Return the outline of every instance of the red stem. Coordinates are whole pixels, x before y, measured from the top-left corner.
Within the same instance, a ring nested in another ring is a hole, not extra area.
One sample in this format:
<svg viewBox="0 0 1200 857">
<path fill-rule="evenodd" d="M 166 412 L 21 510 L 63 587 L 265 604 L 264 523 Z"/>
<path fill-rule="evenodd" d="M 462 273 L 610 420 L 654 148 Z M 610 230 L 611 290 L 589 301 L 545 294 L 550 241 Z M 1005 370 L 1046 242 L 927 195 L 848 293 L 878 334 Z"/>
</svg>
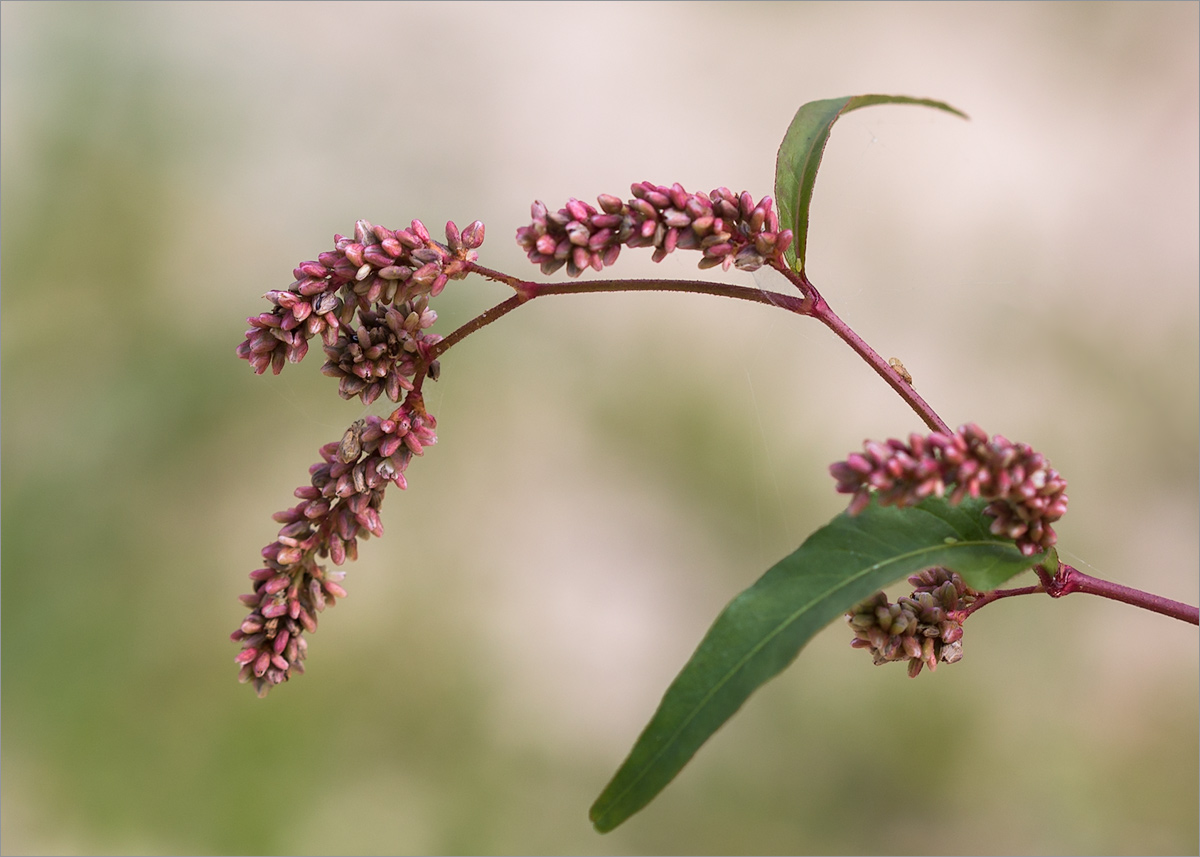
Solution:
<svg viewBox="0 0 1200 857">
<path fill-rule="evenodd" d="M 633 291 L 672 291 L 716 295 L 776 306 L 798 314 L 817 318 L 845 342 L 914 410 L 931 429 L 950 435 L 951 429 L 903 377 L 836 315 L 802 271 L 798 274 L 780 262 L 771 265 L 797 287 L 801 294 L 800 298 L 761 289 L 701 281 L 677 280 L 606 280 L 539 284 L 523 280 L 472 262 L 469 269 L 490 279 L 509 285 L 518 293 L 468 322 L 443 339 L 432 351 L 429 359 L 436 358 L 462 339 L 510 312 L 529 300 L 545 295 Z"/>
<path fill-rule="evenodd" d="M 1200 625 L 1200 608 L 1087 575 L 1064 563 L 1060 563 L 1056 574 L 1051 575 L 1041 566 L 1034 567 L 1041 582 L 1036 585 L 1007 590 L 995 590 L 981 594 L 963 613 L 963 618 L 992 602 L 1008 597 L 1045 592 L 1055 599 L 1078 591 L 1104 597 L 1184 621 L 1194 625 Z"/>
<path fill-rule="evenodd" d="M 1092 594 L 1129 604 L 1196 625 L 1200 625 L 1200 608 L 1087 575 L 1066 564 L 1060 564 L 1059 569 L 1047 590 L 1051 597 L 1060 597 L 1076 592 Z"/>
<path fill-rule="evenodd" d="M 716 295 L 776 306 L 798 314 L 817 318 L 852 348 L 933 430 L 951 434 L 949 427 L 902 376 L 835 314 L 803 272 L 795 272 L 780 263 L 771 263 L 802 293 L 799 298 L 761 289 L 700 281 L 659 280 L 607 280 L 537 284 L 472 263 L 469 269 L 490 279 L 507 284 L 517 293 L 462 325 L 430 350 L 429 361 L 435 359 L 459 341 L 533 299 L 544 295 L 634 291 L 673 291 Z M 1089 576 L 1061 562 L 1055 575 L 1038 565 L 1035 569 L 1041 582 L 1037 585 L 1008 590 L 995 590 L 982 594 L 964 613 L 964 617 L 992 602 L 1009 597 L 1045 592 L 1055 599 L 1079 591 L 1123 602 L 1198 625 L 1200 621 L 1200 610 L 1189 605 Z"/>
<path fill-rule="evenodd" d="M 525 281 L 473 263 L 471 270 L 490 279 L 505 283 L 518 293 L 462 325 L 437 344 L 430 352 L 430 360 L 435 359 L 459 341 L 512 311 L 528 301 L 540 296 L 631 291 L 674 291 L 716 295 L 776 306 L 801 315 L 808 315 L 811 302 L 801 298 L 756 288 L 701 281 L 675 280 L 603 280 L 579 282 L 575 281 L 542 284 Z"/>
<path fill-rule="evenodd" d="M 982 607 L 997 600 L 1009 597 L 1039 593 L 1045 591 L 1041 584 L 1006 590 L 993 590 L 982 594 L 961 613 L 964 619 Z"/>
<path fill-rule="evenodd" d="M 808 314 L 822 322 L 857 353 L 922 419 L 931 430 L 949 434 L 953 432 L 933 409 L 900 374 L 843 321 L 834 312 L 803 272 L 794 272 L 783 265 L 772 265 L 782 274 L 800 289 L 801 293 L 807 295 L 810 306 Z"/>
<path fill-rule="evenodd" d="M 909 383 L 832 311 L 823 299 L 818 299 L 813 308 L 813 316 L 822 322 L 853 349 L 916 412 L 930 429 L 947 435 L 952 434 L 951 429 Z"/>
</svg>

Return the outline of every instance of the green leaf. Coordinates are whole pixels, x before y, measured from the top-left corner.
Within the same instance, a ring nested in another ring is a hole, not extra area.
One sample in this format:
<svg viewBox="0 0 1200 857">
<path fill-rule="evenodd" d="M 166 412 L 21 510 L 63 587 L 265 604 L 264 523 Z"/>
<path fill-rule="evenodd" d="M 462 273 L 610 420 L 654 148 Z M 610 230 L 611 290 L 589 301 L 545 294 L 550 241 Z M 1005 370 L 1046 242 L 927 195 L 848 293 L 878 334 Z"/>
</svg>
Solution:
<svg viewBox="0 0 1200 857">
<path fill-rule="evenodd" d="M 991 519 L 982 513 L 987 501 L 969 500 L 956 507 L 941 499 L 932 498 L 906 510 L 872 504 L 855 518 L 843 513 L 812 534 L 794 553 L 777 563 L 724 609 L 673 683 L 624 763 L 591 808 L 590 818 L 598 832 L 611 831 L 651 801 L 675 777 L 707 739 L 731 717 L 757 688 L 782 671 L 818 631 L 871 594 L 913 573 L 935 565 L 954 569 L 975 589 L 990 589 L 1042 560 L 1042 555 L 1023 556 L 1012 541 L 989 533 Z"/>
<path fill-rule="evenodd" d="M 928 106 L 966 118 L 966 114 L 943 102 L 902 96 L 862 95 L 810 102 L 800 106 L 783 138 L 777 157 L 775 191 L 781 229 L 792 229 L 794 236 L 792 244 L 786 253 L 787 262 L 798 272 L 802 272 L 805 264 L 809 210 L 816 177 L 832 125 L 845 113 L 867 106 L 890 103 Z"/>
</svg>

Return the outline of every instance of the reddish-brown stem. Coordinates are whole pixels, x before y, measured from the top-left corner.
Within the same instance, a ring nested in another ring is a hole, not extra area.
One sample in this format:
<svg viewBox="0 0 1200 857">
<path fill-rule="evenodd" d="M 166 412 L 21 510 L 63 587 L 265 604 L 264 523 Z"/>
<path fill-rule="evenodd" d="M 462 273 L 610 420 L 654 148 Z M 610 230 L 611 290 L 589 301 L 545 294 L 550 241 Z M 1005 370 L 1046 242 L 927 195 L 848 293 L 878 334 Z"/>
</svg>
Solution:
<svg viewBox="0 0 1200 857">
<path fill-rule="evenodd" d="M 794 272 L 780 263 L 771 264 L 801 292 L 800 298 L 760 289 L 701 281 L 655 280 L 602 280 L 586 282 L 532 283 L 474 263 L 469 266 L 472 271 L 490 279 L 509 285 L 517 293 L 465 323 L 430 350 L 429 361 L 435 359 L 458 342 L 538 296 L 631 291 L 672 291 L 716 295 L 776 306 L 798 314 L 817 318 L 852 348 L 933 430 L 951 434 L 949 427 L 903 377 L 836 315 L 802 271 Z M 1195 624 L 1200 624 L 1200 610 L 1189 605 L 1089 576 L 1068 565 L 1059 563 L 1055 574 L 1039 565 L 1035 569 L 1040 581 L 1038 585 L 984 593 L 963 612 L 964 618 L 984 606 L 1003 598 L 1045 592 L 1055 598 L 1076 592 L 1095 594 Z"/>
<path fill-rule="evenodd" d="M 1052 575 L 1039 565 L 1034 568 L 1041 582 L 1036 585 L 1007 590 L 995 590 L 984 593 L 962 612 L 964 618 L 986 605 L 1002 598 L 1044 592 L 1055 598 L 1078 592 L 1091 594 L 1115 600 L 1187 622 L 1194 625 L 1200 624 L 1200 608 L 1087 575 L 1067 564 L 1059 563 L 1058 572 Z"/>
<path fill-rule="evenodd" d="M 949 427 L 903 376 L 886 361 L 843 321 L 834 312 L 803 272 L 794 272 L 781 263 L 771 263 L 773 267 L 795 285 L 804 294 L 809 305 L 807 314 L 822 322 L 857 353 L 921 418 L 930 429 L 947 434 L 952 433 Z"/>
<path fill-rule="evenodd" d="M 921 418 L 930 429 L 948 435 L 952 433 L 948 426 L 932 408 L 899 373 L 834 313 L 823 299 L 818 298 L 814 303 L 812 315 L 823 323 L 856 352 Z"/>
<path fill-rule="evenodd" d="M 528 299 L 519 295 L 515 295 L 490 308 L 458 328 L 439 342 L 430 351 L 430 360 L 435 359 L 467 336 L 473 333 L 519 307 Z"/>
<path fill-rule="evenodd" d="M 531 282 L 473 263 L 471 270 L 493 280 L 510 285 L 517 294 L 469 321 L 440 342 L 431 355 L 434 359 L 462 339 L 515 309 L 525 302 L 544 295 L 631 291 L 673 291 L 716 295 L 777 306 L 798 314 L 817 318 L 852 348 L 922 419 L 933 430 L 951 434 L 949 427 L 911 385 L 859 336 L 835 314 L 803 272 L 797 273 L 781 263 L 771 264 L 801 291 L 800 298 L 760 289 L 704 281 L 654 280 L 606 280 L 539 284 Z"/>
<path fill-rule="evenodd" d="M 1066 564 L 1060 564 L 1059 569 L 1052 579 L 1051 586 L 1047 588 L 1048 593 L 1055 598 L 1078 592 L 1096 595 L 1125 603 L 1200 626 L 1200 608 L 1087 575 Z"/>
<path fill-rule="evenodd" d="M 756 288 L 701 281 L 675 280 L 621 280 L 573 281 L 558 283 L 535 283 L 521 280 L 473 263 L 472 270 L 490 279 L 505 283 L 516 290 L 516 294 L 459 327 L 431 349 L 430 359 L 435 359 L 459 341 L 519 307 L 526 302 L 539 296 L 631 291 L 672 291 L 716 295 L 776 306 L 802 315 L 807 314 L 809 302 L 792 296 Z"/>
<path fill-rule="evenodd" d="M 756 302 L 779 307 L 800 314 L 807 314 L 806 301 L 789 295 L 767 291 L 762 289 L 701 281 L 651 279 L 647 280 L 617 280 L 538 284 L 528 284 L 527 292 L 530 298 L 546 295 L 628 291 L 673 291 L 715 295 Z"/>
<path fill-rule="evenodd" d="M 1041 584 L 1005 590 L 993 590 L 982 594 L 961 613 L 964 619 L 982 607 L 995 601 L 1009 597 L 1039 593 L 1045 591 Z"/>
</svg>

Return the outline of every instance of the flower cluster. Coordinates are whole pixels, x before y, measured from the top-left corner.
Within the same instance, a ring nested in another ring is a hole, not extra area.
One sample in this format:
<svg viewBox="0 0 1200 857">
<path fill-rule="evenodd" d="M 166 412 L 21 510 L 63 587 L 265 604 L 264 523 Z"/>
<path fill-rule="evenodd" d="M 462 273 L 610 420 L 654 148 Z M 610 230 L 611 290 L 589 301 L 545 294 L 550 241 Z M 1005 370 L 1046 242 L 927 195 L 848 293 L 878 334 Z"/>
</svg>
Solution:
<svg viewBox="0 0 1200 857">
<path fill-rule="evenodd" d="M 885 594 L 881 591 L 855 607 L 846 617 L 855 634 L 852 647 L 871 649 L 875 664 L 907 660 L 909 676 L 916 677 L 926 665 L 933 672 L 940 660 L 952 664 L 962 658 L 962 625 L 967 609 L 979 594 L 965 584 L 958 575 L 944 568 L 935 567 L 911 576 L 908 581 L 916 588 L 912 595 L 900 598 L 895 604 L 889 603 Z"/>
<path fill-rule="evenodd" d="M 404 351 L 424 360 L 429 348 L 440 340 L 436 335 L 420 333 L 437 318 L 427 307 L 428 299 L 439 294 L 449 280 L 465 278 L 484 238 L 484 226 L 479 220 L 460 231 L 452 221 L 446 224 L 446 244 L 434 241 L 421 221 L 413 220 L 410 229 L 392 230 L 358 220 L 353 236 L 335 235 L 335 248 L 293 269 L 295 280 L 286 290 L 271 290 L 263 296 L 274 304 L 273 310 L 248 319 L 250 327 L 236 351 L 260 375 L 269 367 L 277 375 L 286 362 L 299 362 L 307 354 L 309 338 L 320 335 L 328 355 L 327 373 L 343 379 L 338 392 L 347 398 L 357 395 L 368 403 L 385 391 L 394 402 L 407 387 L 400 379 L 410 379 L 420 367 L 414 359 L 404 360 Z M 356 310 L 360 323 L 353 325 Z"/>
<path fill-rule="evenodd" d="M 308 645 L 302 634 L 316 630 L 318 613 L 347 594 L 340 584 L 345 572 L 326 570 L 316 559 L 327 557 L 337 566 L 357 557 L 357 539 L 384 533 L 378 512 L 388 482 L 406 488 L 404 473 L 412 457 L 436 442 L 435 419 L 426 412 L 420 393 L 413 393 L 387 418 L 371 416 L 354 424 L 340 442 L 326 444 L 320 451 L 322 461 L 310 467 L 310 484 L 295 491 L 299 504 L 273 516 L 283 525 L 275 541 L 263 548 L 264 566 L 250 574 L 254 590 L 240 599 L 252 610 L 231 637 L 243 647 L 237 657 L 242 682 L 253 681 L 259 696 L 265 696 L 272 686 L 288 679 L 292 672 L 302 673 Z"/>
<path fill-rule="evenodd" d="M 993 518 L 991 533 L 1013 539 L 1027 557 L 1052 547 L 1057 539 L 1051 524 L 1063 516 L 1067 507 L 1066 482 L 1043 456 L 1024 444 L 1014 444 L 999 435 L 990 438 L 978 425 L 967 424 L 952 434 L 910 435 L 908 444 L 892 438 L 883 444 L 867 440 L 862 454 L 856 453 L 830 467 L 839 492 L 854 494 L 848 511 L 855 515 L 867 506 L 873 493 L 882 505 L 910 506 L 930 496 L 942 496 L 951 485 L 950 502 L 957 504 L 967 496 L 993 500 L 983 511 Z"/>
<path fill-rule="evenodd" d="M 721 265 L 726 271 L 732 264 L 743 270 L 756 270 L 769 259 L 780 258 L 792 241 L 792 230 L 781 230 L 770 196 L 756 203 L 747 191 L 737 196 L 723 186 L 707 194 L 686 192 L 678 182 L 669 188 L 643 181 L 630 187 L 634 198 L 627 202 L 606 193 L 598 196 L 599 210 L 572 197 L 564 208 L 552 214 L 540 200 L 532 205 L 533 224 L 517 230 L 517 241 L 546 276 L 566 265 L 569 276 L 576 277 L 589 267 L 598 270 L 615 262 L 622 247 L 655 247 L 653 261 L 658 262 L 675 249 L 701 251 L 700 269 Z"/>
<path fill-rule="evenodd" d="M 347 399 L 360 395 L 364 404 L 371 404 L 384 392 L 391 401 L 399 401 L 403 391 L 413 390 L 411 378 L 419 371 L 419 360 L 429 367 L 430 376 L 436 380 L 439 373 L 437 362 L 430 359 L 430 349 L 441 340 L 441 336 L 421 332 L 436 322 L 437 314 L 427 307 L 425 297 L 393 306 L 384 306 L 381 311 L 359 309 L 358 326 L 351 331 L 343 330 L 334 345 L 324 347 L 327 359 L 321 370 L 324 374 L 339 379 L 339 396 Z"/>
</svg>

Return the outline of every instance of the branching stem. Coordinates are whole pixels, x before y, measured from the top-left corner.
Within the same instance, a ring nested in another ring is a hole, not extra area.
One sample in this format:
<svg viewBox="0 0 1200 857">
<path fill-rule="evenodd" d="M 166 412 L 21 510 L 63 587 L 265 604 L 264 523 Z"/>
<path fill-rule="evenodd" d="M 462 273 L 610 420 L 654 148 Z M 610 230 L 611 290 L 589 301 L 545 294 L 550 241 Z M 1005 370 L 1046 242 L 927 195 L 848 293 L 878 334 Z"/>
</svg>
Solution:
<svg viewBox="0 0 1200 857">
<path fill-rule="evenodd" d="M 1048 593 L 1055 598 L 1078 592 L 1096 595 L 1125 603 L 1200 626 L 1200 608 L 1087 575 L 1066 564 L 1060 564 L 1058 572 L 1052 578 Z"/>
<path fill-rule="evenodd" d="M 794 272 L 781 263 L 771 265 L 799 289 L 809 303 L 808 314 L 822 322 L 853 350 L 897 393 L 932 430 L 948 434 L 953 432 L 933 409 L 900 374 L 843 321 L 834 312 L 803 272 Z"/>
<path fill-rule="evenodd" d="M 1005 590 L 994 590 L 984 593 L 979 597 L 962 612 L 964 618 L 970 615 L 986 605 L 998 600 L 1009 597 L 1039 593 L 1045 591 L 1041 584 Z"/>
<path fill-rule="evenodd" d="M 1077 592 L 1096 595 L 1125 603 L 1196 625 L 1200 625 L 1200 608 L 1195 607 L 1163 597 L 1087 575 L 1064 563 L 1060 563 L 1056 574 L 1051 575 L 1040 566 L 1034 567 L 1041 582 L 1036 585 L 1007 590 L 994 590 L 983 594 L 963 612 L 964 618 L 990 603 L 1008 597 L 1045 592 L 1055 599 Z"/>
<path fill-rule="evenodd" d="M 555 295 L 637 291 L 671 291 L 713 295 L 766 304 L 821 321 L 863 359 L 913 410 L 932 430 L 950 434 L 950 428 L 912 386 L 857 334 L 837 316 L 803 272 L 798 273 L 777 262 L 771 264 L 800 291 L 799 297 L 753 288 L 713 282 L 665 279 L 573 281 L 554 283 L 534 283 L 473 263 L 469 269 L 487 278 L 510 286 L 516 293 L 462 325 L 431 349 L 429 360 L 435 359 L 466 337 L 537 297 Z M 1045 592 L 1055 599 L 1079 591 L 1119 601 L 1197 625 L 1200 621 L 1198 608 L 1087 575 L 1066 564 L 1060 564 L 1055 575 L 1040 566 L 1035 568 L 1040 580 L 1039 585 L 986 592 L 964 611 L 964 617 L 987 605 L 1003 598 Z"/>
<path fill-rule="evenodd" d="M 436 358 L 463 339 L 531 300 L 540 296 L 614 292 L 643 291 L 663 291 L 686 292 L 727 297 L 775 306 L 802 315 L 808 315 L 809 304 L 804 299 L 760 289 L 712 282 L 669 279 L 572 281 L 556 283 L 536 283 L 525 281 L 473 263 L 471 270 L 490 279 L 507 284 L 515 290 L 516 294 L 465 323 L 450 334 L 431 350 L 431 359 Z"/>
<path fill-rule="evenodd" d="M 796 274 L 784 265 L 772 265 L 802 293 L 800 298 L 762 289 L 703 281 L 666 279 L 573 281 L 554 283 L 534 283 L 473 263 L 470 270 L 487 278 L 510 286 L 517 293 L 464 324 L 445 338 L 432 350 L 430 359 L 435 359 L 465 337 L 479 330 L 530 300 L 540 296 L 631 291 L 670 291 L 714 295 L 776 306 L 797 314 L 817 318 L 853 349 L 922 419 L 933 430 L 949 434 L 949 427 L 902 376 L 837 316 L 803 273 Z"/>
</svg>

